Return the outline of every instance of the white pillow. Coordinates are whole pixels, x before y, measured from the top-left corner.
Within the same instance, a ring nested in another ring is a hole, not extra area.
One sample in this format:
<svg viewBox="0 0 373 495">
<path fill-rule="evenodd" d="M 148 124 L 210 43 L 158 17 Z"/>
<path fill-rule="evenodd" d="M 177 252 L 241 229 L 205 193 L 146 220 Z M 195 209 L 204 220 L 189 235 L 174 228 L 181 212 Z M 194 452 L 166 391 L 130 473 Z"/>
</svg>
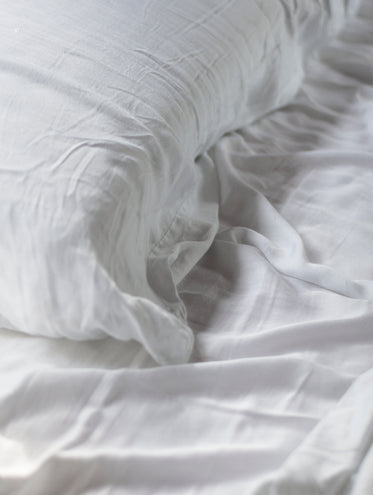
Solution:
<svg viewBox="0 0 373 495">
<path fill-rule="evenodd" d="M 294 94 L 302 78 L 304 57 L 316 42 L 337 29 L 356 1 L 233 0 L 135 0 L 11 0 L 3 2 L 0 24 L 0 313 L 13 328 L 32 334 L 79 339 L 97 339 L 109 335 L 122 340 L 138 339 L 159 363 L 179 363 L 189 359 L 194 337 L 185 322 L 185 309 L 178 296 L 176 285 L 208 248 L 217 229 L 218 192 L 213 165 L 207 159 L 196 165 L 195 158 L 227 131 L 246 124 L 287 102 Z"/>
</svg>

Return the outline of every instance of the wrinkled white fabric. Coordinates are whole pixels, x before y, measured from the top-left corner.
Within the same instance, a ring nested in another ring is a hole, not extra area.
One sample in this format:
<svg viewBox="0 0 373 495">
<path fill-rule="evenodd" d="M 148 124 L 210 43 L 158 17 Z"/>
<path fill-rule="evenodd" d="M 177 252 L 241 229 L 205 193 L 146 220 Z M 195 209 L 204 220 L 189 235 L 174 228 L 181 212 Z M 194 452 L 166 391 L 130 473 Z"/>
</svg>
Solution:
<svg viewBox="0 0 373 495">
<path fill-rule="evenodd" d="M 210 250 L 178 287 L 188 312 L 188 322 L 197 335 L 193 363 L 159 368 L 138 344 L 113 341 L 79 342 L 32 337 L 4 330 L 0 334 L 0 495 L 178 494 L 183 495 L 371 495 L 372 479 L 373 401 L 373 309 L 370 285 L 373 279 L 372 243 L 373 179 L 373 4 L 366 0 L 359 16 L 335 43 L 310 62 L 307 79 L 291 104 L 250 126 L 228 135 L 197 161 L 198 168 L 216 167 L 221 192 L 219 233 Z"/>
<path fill-rule="evenodd" d="M 143 0 L 58 0 L 6 1 L 1 4 L 0 37 L 1 50 L 0 67 L 0 313 L 13 328 L 32 334 L 86 340 L 111 336 L 121 340 L 138 339 L 159 363 L 187 362 L 193 346 L 193 334 L 185 320 L 185 308 L 175 287 L 208 249 L 218 229 L 218 187 L 214 164 L 193 161 L 225 132 L 235 129 L 288 102 L 298 88 L 303 72 L 303 63 L 310 50 L 340 28 L 346 15 L 355 8 L 356 1 L 324 0 L 251 2 L 244 0 L 147 1 Z"/>
</svg>

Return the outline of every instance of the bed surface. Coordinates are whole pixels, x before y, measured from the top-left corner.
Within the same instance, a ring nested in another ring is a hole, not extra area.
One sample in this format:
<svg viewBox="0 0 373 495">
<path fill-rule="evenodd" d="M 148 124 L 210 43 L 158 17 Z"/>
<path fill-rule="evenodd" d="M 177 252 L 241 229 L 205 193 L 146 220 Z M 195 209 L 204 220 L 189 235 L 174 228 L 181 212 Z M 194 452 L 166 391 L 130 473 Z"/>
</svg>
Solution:
<svg viewBox="0 0 373 495">
<path fill-rule="evenodd" d="M 187 365 L 159 367 L 138 344 L 110 340 L 86 343 L 30 337 L 3 329 L 0 334 L 0 494 L 178 494 L 310 494 L 367 495 L 373 493 L 373 255 L 373 4 L 364 0 L 358 16 L 344 30 L 340 37 L 310 60 L 302 88 L 292 103 L 245 128 L 224 136 L 195 162 L 198 168 L 214 164 L 220 189 L 220 229 L 209 251 L 178 287 L 196 340 L 192 361 Z"/>
</svg>

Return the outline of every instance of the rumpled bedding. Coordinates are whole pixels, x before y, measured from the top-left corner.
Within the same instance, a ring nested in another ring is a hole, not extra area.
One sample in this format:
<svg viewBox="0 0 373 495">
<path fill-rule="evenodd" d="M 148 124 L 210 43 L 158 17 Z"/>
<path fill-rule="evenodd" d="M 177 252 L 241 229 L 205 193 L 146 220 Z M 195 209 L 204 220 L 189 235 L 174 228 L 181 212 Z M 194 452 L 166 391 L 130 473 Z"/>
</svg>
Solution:
<svg viewBox="0 0 373 495">
<path fill-rule="evenodd" d="M 5 1 L 3 5 L 0 26 L 1 61 L 0 72 L 0 273 L 0 313 L 14 329 L 36 335 L 84 340 L 112 337 L 122 340 L 137 339 L 159 363 L 178 364 L 189 360 L 195 336 L 186 321 L 186 311 L 176 287 L 210 246 L 218 229 L 219 186 L 213 164 L 195 165 L 194 161 L 224 133 L 251 122 L 292 99 L 298 88 L 309 53 L 336 33 L 357 5 L 357 0 L 308 0 L 304 2 L 204 0 L 175 1 L 87 0 L 32 0 Z"/>
<path fill-rule="evenodd" d="M 373 4 L 364 0 L 357 18 L 349 23 L 340 36 L 309 61 L 306 79 L 293 102 L 257 122 L 228 134 L 196 160 L 196 166 L 214 168 L 219 189 L 219 229 L 209 251 L 177 286 L 196 339 L 191 364 L 159 367 L 139 344 L 114 341 L 78 342 L 31 337 L 3 329 L 0 334 L 0 495 L 128 494 L 371 495 L 373 488 L 373 306 L 372 302 L 373 180 Z"/>
</svg>

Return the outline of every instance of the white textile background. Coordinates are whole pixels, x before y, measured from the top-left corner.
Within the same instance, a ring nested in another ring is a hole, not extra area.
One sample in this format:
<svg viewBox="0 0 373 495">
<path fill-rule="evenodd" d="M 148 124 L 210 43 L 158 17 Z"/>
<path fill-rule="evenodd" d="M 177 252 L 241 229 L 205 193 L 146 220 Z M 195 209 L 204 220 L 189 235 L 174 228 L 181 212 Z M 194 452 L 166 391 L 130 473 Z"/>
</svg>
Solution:
<svg viewBox="0 0 373 495">
<path fill-rule="evenodd" d="M 196 340 L 192 364 L 159 368 L 138 346 L 111 341 L 80 343 L 34 338 L 3 331 L 0 335 L 0 495 L 128 494 L 370 495 L 372 486 L 373 390 L 372 218 L 373 206 L 373 5 L 366 0 L 358 18 L 346 28 L 342 36 L 310 63 L 307 79 L 294 102 L 251 126 L 226 136 L 199 158 L 197 165 L 211 164 L 216 168 L 220 186 L 220 231 L 208 253 L 179 287 Z"/>
</svg>

